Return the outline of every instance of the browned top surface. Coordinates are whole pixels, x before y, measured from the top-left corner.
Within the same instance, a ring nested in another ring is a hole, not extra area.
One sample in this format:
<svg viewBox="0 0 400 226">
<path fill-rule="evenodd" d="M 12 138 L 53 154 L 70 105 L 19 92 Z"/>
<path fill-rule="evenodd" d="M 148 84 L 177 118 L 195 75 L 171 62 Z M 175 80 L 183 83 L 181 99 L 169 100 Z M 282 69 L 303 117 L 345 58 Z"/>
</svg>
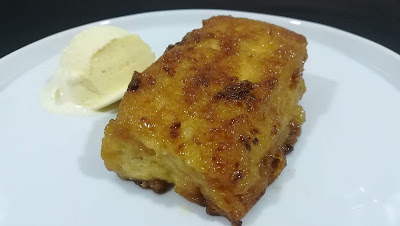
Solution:
<svg viewBox="0 0 400 226">
<path fill-rule="evenodd" d="M 174 153 L 180 157 L 183 162 L 208 176 L 209 181 L 226 185 L 235 185 L 236 189 L 244 189 L 255 180 L 254 176 L 258 174 L 258 164 L 276 140 L 281 126 L 287 124 L 293 117 L 293 111 L 304 90 L 299 78 L 301 76 L 302 64 L 306 58 L 306 40 L 303 36 L 274 25 L 258 21 L 223 16 L 219 16 L 203 21 L 203 28 L 189 32 L 182 41 L 171 47 L 152 65 L 142 73 L 135 73 L 120 106 L 120 111 L 116 120 L 112 120 L 106 130 L 106 139 L 116 138 L 128 142 L 132 138 L 144 141 L 146 146 L 169 153 Z"/>
</svg>

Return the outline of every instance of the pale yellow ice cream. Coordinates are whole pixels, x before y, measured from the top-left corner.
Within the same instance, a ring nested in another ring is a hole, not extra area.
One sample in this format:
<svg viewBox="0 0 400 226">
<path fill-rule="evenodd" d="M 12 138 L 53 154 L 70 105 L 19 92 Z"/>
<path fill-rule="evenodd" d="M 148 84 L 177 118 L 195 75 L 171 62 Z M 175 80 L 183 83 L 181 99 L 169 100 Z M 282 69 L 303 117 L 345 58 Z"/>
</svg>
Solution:
<svg viewBox="0 0 400 226">
<path fill-rule="evenodd" d="M 52 100 L 55 105 L 51 108 L 58 108 L 64 111 L 74 105 L 83 109 L 99 109 L 117 101 L 121 98 L 126 90 L 134 71 L 141 72 L 155 61 L 155 56 L 151 49 L 138 35 L 134 35 L 120 28 L 109 26 L 97 26 L 88 29 L 80 33 L 73 38 L 69 46 L 64 50 L 60 60 L 59 66 L 56 71 L 54 78 L 46 89 Z"/>
</svg>

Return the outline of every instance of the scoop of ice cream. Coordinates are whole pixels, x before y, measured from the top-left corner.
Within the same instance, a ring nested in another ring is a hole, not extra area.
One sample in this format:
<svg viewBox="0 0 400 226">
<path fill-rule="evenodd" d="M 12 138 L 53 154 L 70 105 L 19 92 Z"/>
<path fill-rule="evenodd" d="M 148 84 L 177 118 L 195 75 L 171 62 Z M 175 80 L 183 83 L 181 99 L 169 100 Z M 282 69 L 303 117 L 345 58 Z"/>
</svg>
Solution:
<svg viewBox="0 0 400 226">
<path fill-rule="evenodd" d="M 53 80 L 50 85 L 50 91 L 55 105 L 64 105 L 70 103 L 90 109 L 98 109 L 104 107 L 121 99 L 129 83 L 134 71 L 142 72 L 146 68 L 154 61 L 155 57 L 151 49 L 138 35 L 134 35 L 120 28 L 109 26 L 97 26 L 88 29 L 80 33 L 73 38 L 70 44 L 63 52 Z"/>
</svg>

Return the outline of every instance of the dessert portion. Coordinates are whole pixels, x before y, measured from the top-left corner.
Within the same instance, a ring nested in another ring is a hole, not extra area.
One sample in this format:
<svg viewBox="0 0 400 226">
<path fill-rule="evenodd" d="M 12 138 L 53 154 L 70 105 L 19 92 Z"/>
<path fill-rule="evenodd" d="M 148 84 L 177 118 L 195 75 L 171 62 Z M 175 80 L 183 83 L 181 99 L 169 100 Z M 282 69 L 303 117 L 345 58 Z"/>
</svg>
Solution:
<svg viewBox="0 0 400 226">
<path fill-rule="evenodd" d="M 306 40 L 303 36 L 278 26 L 255 20 L 225 16 L 217 16 L 203 21 L 203 27 L 190 32 L 179 42 L 174 45 L 170 45 L 162 56 L 142 73 L 135 71 L 120 105 L 119 115 L 106 126 L 102 146 L 101 155 L 108 169 L 115 172 L 123 179 L 132 180 L 144 188 L 150 188 L 157 192 L 161 192 L 172 185 L 176 192 L 190 201 L 206 207 L 209 214 L 226 216 L 231 222 L 237 224 L 255 204 L 265 192 L 267 187 L 276 180 L 286 164 L 286 154 L 292 150 L 300 133 L 300 128 L 305 119 L 305 113 L 298 103 L 305 91 L 304 81 L 302 75 L 304 63 L 307 57 Z"/>
<path fill-rule="evenodd" d="M 155 57 L 149 46 L 137 35 L 131 34 L 127 31 L 117 27 L 109 26 L 95 26 L 83 31 L 74 37 L 68 47 L 64 50 L 54 77 L 50 84 L 46 87 L 42 97 L 45 107 L 55 111 L 71 111 L 77 107 L 81 109 L 91 109 L 95 110 L 104 107 L 121 99 L 131 78 L 132 71 L 142 71 L 155 61 Z"/>
</svg>

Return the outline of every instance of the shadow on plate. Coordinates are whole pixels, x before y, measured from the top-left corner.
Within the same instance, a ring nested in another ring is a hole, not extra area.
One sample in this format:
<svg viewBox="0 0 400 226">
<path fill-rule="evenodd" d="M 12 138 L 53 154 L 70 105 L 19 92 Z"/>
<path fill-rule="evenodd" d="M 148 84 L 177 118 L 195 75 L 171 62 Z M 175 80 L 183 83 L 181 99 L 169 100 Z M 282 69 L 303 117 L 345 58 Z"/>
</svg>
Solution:
<svg viewBox="0 0 400 226">
<path fill-rule="evenodd" d="M 302 134 L 300 140 L 306 139 L 313 129 L 317 124 L 320 117 L 328 112 L 338 85 L 338 83 L 333 80 L 328 79 L 317 75 L 305 73 L 304 77 L 306 84 L 306 92 L 299 104 L 302 105 L 306 113 L 306 121 L 302 127 Z"/>
<path fill-rule="evenodd" d="M 156 205 L 162 205 L 166 208 L 173 208 L 177 207 L 176 210 L 178 215 L 184 215 L 191 214 L 195 217 L 199 217 L 210 223 L 215 222 L 221 225 L 229 225 L 228 221 L 222 217 L 212 217 L 207 215 L 204 208 L 188 201 L 174 192 L 170 191 L 164 194 L 156 194 L 151 190 L 143 189 L 136 185 L 133 181 L 123 180 L 119 178 L 114 172 L 109 172 L 104 165 L 104 163 L 100 156 L 101 146 L 101 141 L 104 135 L 104 129 L 111 118 L 116 118 L 109 115 L 96 121 L 93 125 L 86 145 L 86 149 L 82 156 L 79 159 L 79 166 L 83 174 L 92 178 L 103 180 L 108 180 L 110 183 L 117 184 L 119 188 L 123 189 L 128 195 L 134 195 L 146 198 L 147 199 Z M 132 203 L 132 205 L 140 205 L 140 203 Z M 138 207 L 132 206 L 133 209 Z"/>
<path fill-rule="evenodd" d="M 244 225 L 253 225 L 263 213 L 274 206 L 279 200 L 286 183 L 296 176 L 296 169 L 289 167 L 296 162 L 296 156 L 306 151 L 302 148 L 312 130 L 318 122 L 318 118 L 327 112 L 333 99 L 337 84 L 331 80 L 316 75 L 306 74 L 305 77 L 306 81 L 307 91 L 301 102 L 304 107 L 306 112 L 307 120 L 303 127 L 303 133 L 295 147 L 294 152 L 288 155 L 288 165 L 277 180 L 267 189 L 266 193 L 247 215 L 243 220 Z M 104 129 L 110 119 L 116 117 L 108 115 L 95 122 L 93 126 L 86 145 L 86 150 L 79 160 L 79 165 L 82 172 L 86 175 L 93 178 L 107 180 L 111 183 L 115 183 L 129 195 L 136 195 L 141 197 L 145 197 L 156 205 L 162 205 L 168 208 L 172 208 L 177 207 L 177 214 L 194 214 L 194 216 L 200 217 L 209 223 L 214 222 L 223 225 L 229 225 L 229 222 L 223 217 L 213 217 L 206 214 L 204 207 L 201 207 L 188 201 L 174 192 L 170 191 L 162 195 L 155 194 L 150 190 L 145 190 L 137 186 L 134 182 L 122 180 L 117 177 L 115 173 L 108 171 L 105 167 L 103 161 L 100 156 L 101 145 L 101 141 L 104 135 Z M 139 205 L 137 202 L 131 205 Z M 117 111 L 111 110 L 112 114 Z"/>
<path fill-rule="evenodd" d="M 332 80 L 327 79 L 316 75 L 305 73 L 304 77 L 306 84 L 307 90 L 300 103 L 306 111 L 306 121 L 302 128 L 302 134 L 299 139 L 298 143 L 294 146 L 294 151 L 287 156 L 287 165 L 278 178 L 272 185 L 268 187 L 265 194 L 249 212 L 243 220 L 243 225 L 255 225 L 259 217 L 260 217 L 276 204 L 282 195 L 286 183 L 296 176 L 296 169 L 292 167 L 294 166 L 298 156 L 307 151 L 303 148 L 307 140 L 313 129 L 317 124 L 320 117 L 328 112 L 336 91 L 338 84 Z M 288 211 L 286 208 L 284 211 Z"/>
</svg>

